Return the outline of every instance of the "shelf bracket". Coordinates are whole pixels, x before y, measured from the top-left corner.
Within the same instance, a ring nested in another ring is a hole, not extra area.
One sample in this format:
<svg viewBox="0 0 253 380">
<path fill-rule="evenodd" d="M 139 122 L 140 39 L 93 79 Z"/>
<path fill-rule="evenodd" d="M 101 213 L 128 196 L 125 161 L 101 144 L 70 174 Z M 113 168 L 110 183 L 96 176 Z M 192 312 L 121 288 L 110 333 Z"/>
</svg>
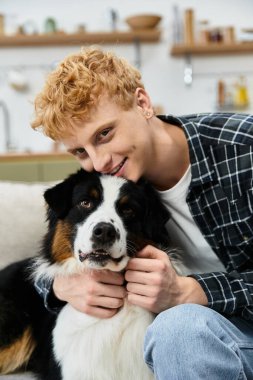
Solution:
<svg viewBox="0 0 253 380">
<path fill-rule="evenodd" d="M 190 87 L 192 85 L 193 79 L 193 74 L 192 63 L 191 56 L 190 54 L 186 54 L 185 56 L 185 60 L 184 77 L 184 81 L 185 85 Z"/>
</svg>

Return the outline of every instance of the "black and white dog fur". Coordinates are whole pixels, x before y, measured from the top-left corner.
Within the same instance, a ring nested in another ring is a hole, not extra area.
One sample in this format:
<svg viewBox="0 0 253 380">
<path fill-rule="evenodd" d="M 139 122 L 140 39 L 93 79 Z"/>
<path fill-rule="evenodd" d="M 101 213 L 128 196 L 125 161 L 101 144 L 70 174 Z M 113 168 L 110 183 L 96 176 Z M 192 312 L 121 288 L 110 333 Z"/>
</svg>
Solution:
<svg viewBox="0 0 253 380">
<path fill-rule="evenodd" d="M 118 313 L 110 319 L 98 319 L 79 312 L 67 304 L 55 315 L 46 310 L 40 297 L 34 289 L 34 281 L 44 279 L 52 279 L 57 275 L 66 276 L 91 269 L 123 272 L 129 259 L 147 244 L 152 244 L 168 252 L 176 268 L 180 273 L 180 265 L 174 258 L 175 249 L 172 248 L 165 225 L 170 215 L 162 204 L 156 191 L 145 181 L 141 180 L 136 184 L 124 179 L 79 170 L 64 181 L 49 189 L 44 193 L 48 208 L 48 231 L 43 241 L 41 252 L 37 257 L 12 264 L 0 272 L 0 373 L 7 373 L 24 368 L 35 372 L 39 380 L 151 380 L 155 377 L 144 362 L 142 350 L 145 331 L 154 318 L 153 314 L 141 308 L 125 303 Z"/>
</svg>

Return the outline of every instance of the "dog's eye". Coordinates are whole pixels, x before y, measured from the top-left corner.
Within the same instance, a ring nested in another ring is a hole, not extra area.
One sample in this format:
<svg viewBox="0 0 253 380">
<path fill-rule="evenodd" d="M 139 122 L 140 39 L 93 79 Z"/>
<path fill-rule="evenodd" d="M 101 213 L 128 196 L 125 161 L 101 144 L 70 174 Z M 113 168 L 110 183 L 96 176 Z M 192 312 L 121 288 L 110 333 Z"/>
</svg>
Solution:
<svg viewBox="0 0 253 380">
<path fill-rule="evenodd" d="M 126 217 L 134 217 L 135 215 L 135 213 L 133 209 L 129 207 L 124 207 L 122 210 L 123 215 Z"/>
<path fill-rule="evenodd" d="M 83 208 L 87 209 L 91 209 L 93 205 L 93 203 L 89 200 L 84 200 L 82 201 L 81 201 L 79 205 Z"/>
</svg>

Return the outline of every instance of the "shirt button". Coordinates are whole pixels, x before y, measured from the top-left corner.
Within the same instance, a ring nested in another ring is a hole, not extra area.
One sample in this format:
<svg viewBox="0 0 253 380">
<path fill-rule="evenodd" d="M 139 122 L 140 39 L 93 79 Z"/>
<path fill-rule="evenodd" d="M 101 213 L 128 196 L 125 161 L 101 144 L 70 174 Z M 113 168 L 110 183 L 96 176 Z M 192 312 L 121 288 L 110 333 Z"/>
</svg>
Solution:
<svg viewBox="0 0 253 380">
<path fill-rule="evenodd" d="M 244 241 L 248 241 L 249 239 L 249 237 L 245 235 L 244 234 L 243 239 Z"/>
</svg>

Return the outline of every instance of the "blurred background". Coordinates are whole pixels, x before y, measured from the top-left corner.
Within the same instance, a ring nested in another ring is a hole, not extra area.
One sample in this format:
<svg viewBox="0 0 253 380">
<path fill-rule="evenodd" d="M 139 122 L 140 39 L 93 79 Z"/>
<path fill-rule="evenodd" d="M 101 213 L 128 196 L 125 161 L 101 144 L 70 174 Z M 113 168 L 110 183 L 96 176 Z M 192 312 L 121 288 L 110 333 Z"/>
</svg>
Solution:
<svg viewBox="0 0 253 380">
<path fill-rule="evenodd" d="M 247 0 L 116 0 L 0 0 L 0 179 L 12 178 L 10 168 L 28 157 L 41 161 L 56 154 L 66 159 L 63 166 L 66 168 L 69 161 L 62 152 L 62 147 L 57 146 L 49 139 L 29 127 L 33 116 L 33 99 L 43 85 L 46 75 L 68 54 L 78 51 L 80 47 L 98 43 L 126 58 L 141 71 L 145 85 L 152 99 L 158 113 L 168 113 L 179 115 L 200 112 L 227 111 L 252 112 L 253 92 L 253 0 Z M 46 175 L 40 166 L 40 176 L 22 175 L 21 179 L 45 180 L 54 178 L 65 174 L 53 166 L 52 174 Z M 27 168 L 15 170 L 14 179 L 19 179 L 18 171 L 28 173 Z"/>
</svg>

